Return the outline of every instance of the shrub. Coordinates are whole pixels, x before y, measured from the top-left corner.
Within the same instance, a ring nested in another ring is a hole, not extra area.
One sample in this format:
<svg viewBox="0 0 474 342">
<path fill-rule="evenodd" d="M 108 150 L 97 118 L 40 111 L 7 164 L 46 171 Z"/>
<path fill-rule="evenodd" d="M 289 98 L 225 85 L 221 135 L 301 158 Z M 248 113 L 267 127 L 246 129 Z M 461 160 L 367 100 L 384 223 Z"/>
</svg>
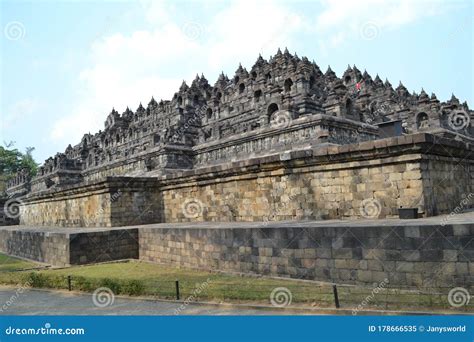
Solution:
<svg viewBox="0 0 474 342">
<path fill-rule="evenodd" d="M 129 295 L 133 296 L 137 296 L 142 295 L 145 291 L 145 286 L 143 282 L 138 280 L 130 280 L 124 284 L 123 292 Z"/>
<path fill-rule="evenodd" d="M 73 276 L 72 279 L 72 286 L 73 290 L 75 290 L 87 292 L 91 292 L 95 290 L 98 286 L 90 279 L 80 276 Z"/>
<path fill-rule="evenodd" d="M 121 284 L 116 280 L 108 278 L 104 278 L 100 280 L 100 287 L 106 287 L 110 289 L 114 294 L 120 294 L 122 291 Z"/>
<path fill-rule="evenodd" d="M 33 272 L 29 273 L 26 281 L 28 282 L 31 287 L 41 288 L 47 286 L 47 279 L 43 274 L 36 272 Z"/>
</svg>

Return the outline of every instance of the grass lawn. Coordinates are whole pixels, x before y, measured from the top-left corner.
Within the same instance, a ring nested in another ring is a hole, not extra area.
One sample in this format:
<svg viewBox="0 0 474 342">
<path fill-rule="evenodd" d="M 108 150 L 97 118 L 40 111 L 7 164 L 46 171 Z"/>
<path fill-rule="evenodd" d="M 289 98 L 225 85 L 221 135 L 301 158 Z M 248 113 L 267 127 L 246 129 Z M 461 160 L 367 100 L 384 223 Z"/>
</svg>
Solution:
<svg viewBox="0 0 474 342">
<path fill-rule="evenodd" d="M 17 270 L 29 269 L 33 268 L 38 267 L 38 264 L 20 259 L 6 255 L 2 254 L 0 254 L 0 272 L 16 271 Z"/>
<path fill-rule="evenodd" d="M 328 284 L 281 279 L 233 275 L 186 269 L 137 261 L 132 261 L 82 266 L 77 266 L 61 269 L 48 269 L 36 271 L 6 272 L 0 267 L 0 283 L 15 284 L 26 283 L 33 287 L 68 289 L 67 277 L 71 276 L 72 290 L 92 292 L 99 287 L 108 287 L 116 294 L 136 295 L 167 299 L 176 299 L 176 286 L 175 281 L 179 280 L 180 296 L 182 300 L 251 303 L 269 304 L 272 291 L 278 288 L 286 288 L 290 292 L 278 291 L 281 295 L 274 298 L 284 301 L 291 295 L 292 305 L 300 305 L 322 307 L 334 307 L 334 298 L 332 286 Z M 364 309 L 422 309 L 439 308 L 452 310 L 448 303 L 446 294 L 421 292 L 411 290 L 383 289 L 373 296 L 372 287 L 350 286 L 337 286 L 341 308 L 355 308 L 365 300 Z M 471 304 L 460 309 L 472 312 L 474 308 Z M 20 260 L 14 260 L 20 265 L 29 264 Z M 0 255 L 1 261 L 6 257 Z"/>
<path fill-rule="evenodd" d="M 162 265 L 132 261 L 130 262 L 113 263 L 76 267 L 65 269 L 41 271 L 40 273 L 50 275 L 65 277 L 71 275 L 74 283 L 75 277 L 85 277 L 96 280 L 105 279 L 119 279 L 123 281 L 139 281 L 144 287 L 143 294 L 172 299 L 176 298 L 176 280 L 179 280 L 180 294 L 182 299 L 192 296 L 197 299 L 219 301 L 236 301 L 245 302 L 249 301 L 268 302 L 272 290 L 277 287 L 286 287 L 291 291 L 293 301 L 300 302 L 310 302 L 316 298 L 329 305 L 333 305 L 332 287 L 292 281 L 265 278 L 247 277 L 202 271 L 176 268 Z"/>
</svg>

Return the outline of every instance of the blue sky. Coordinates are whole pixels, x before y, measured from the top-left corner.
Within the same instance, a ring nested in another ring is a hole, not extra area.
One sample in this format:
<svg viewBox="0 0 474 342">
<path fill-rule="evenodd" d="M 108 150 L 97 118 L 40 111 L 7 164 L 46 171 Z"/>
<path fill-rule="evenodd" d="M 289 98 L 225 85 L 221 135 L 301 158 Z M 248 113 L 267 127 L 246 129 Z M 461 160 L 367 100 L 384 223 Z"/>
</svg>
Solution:
<svg viewBox="0 0 474 342">
<path fill-rule="evenodd" d="M 473 1 L 377 0 L 275 1 L 86 1 L 36 1 L 32 2 L 0 0 L 1 51 L 0 114 L 0 142 L 15 141 L 18 149 L 35 146 L 34 157 L 40 162 L 59 151 L 64 151 L 68 143 L 77 144 L 84 133 L 99 131 L 112 107 L 122 113 L 128 105 L 134 111 L 142 101 L 145 106 L 152 97 L 170 99 L 184 78 L 190 84 L 196 73 L 203 73 L 212 85 L 222 70 L 231 77 L 240 63 L 249 70 L 260 53 L 267 59 L 280 47 L 315 60 L 324 72 L 329 64 L 339 77 L 349 64 L 390 81 L 395 88 L 400 79 L 409 90 L 433 92 L 443 101 L 449 99 L 452 92 L 462 101 L 467 101 L 472 109 L 474 103 L 473 78 Z"/>
</svg>

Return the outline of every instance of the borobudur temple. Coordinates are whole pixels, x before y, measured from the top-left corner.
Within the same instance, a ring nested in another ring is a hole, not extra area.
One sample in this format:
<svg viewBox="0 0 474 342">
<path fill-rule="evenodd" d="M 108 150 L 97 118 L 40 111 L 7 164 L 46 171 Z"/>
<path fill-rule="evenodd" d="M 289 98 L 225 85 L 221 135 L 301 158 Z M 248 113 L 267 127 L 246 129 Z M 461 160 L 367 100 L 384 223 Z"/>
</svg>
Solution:
<svg viewBox="0 0 474 342">
<path fill-rule="evenodd" d="M 443 103 L 433 94 L 409 92 L 401 82 L 395 89 L 389 82 L 349 66 L 340 78 L 329 67 L 324 74 L 315 62 L 279 50 L 268 61 L 260 56 L 249 71 L 240 65 L 231 79 L 222 73 L 212 87 L 201 74 L 188 86 L 184 81 L 171 100 L 151 101 L 133 111 L 128 108 L 121 114 L 113 109 L 106 119 L 104 129 L 94 134 L 85 134 L 79 143 L 46 160 L 34 178 L 23 171 L 8 183 L 7 195 L 20 203 L 20 224 L 29 226 L 108 227 L 164 222 L 219 221 L 229 222 L 377 218 L 397 217 L 399 208 L 416 208 L 423 217 L 450 213 L 466 196 L 474 191 L 472 146 L 473 132 L 471 121 L 474 112 L 454 96 Z"/>
</svg>

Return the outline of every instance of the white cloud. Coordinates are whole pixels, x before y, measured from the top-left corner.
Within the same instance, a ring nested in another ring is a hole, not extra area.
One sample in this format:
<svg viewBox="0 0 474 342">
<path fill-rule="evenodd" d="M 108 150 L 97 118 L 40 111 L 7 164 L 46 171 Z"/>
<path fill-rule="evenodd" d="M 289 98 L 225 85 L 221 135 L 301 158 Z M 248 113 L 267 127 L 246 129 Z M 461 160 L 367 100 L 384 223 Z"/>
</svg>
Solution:
<svg viewBox="0 0 474 342">
<path fill-rule="evenodd" d="M 168 2 L 164 0 L 142 0 L 140 2 L 144 10 L 146 20 L 151 23 L 155 24 L 159 24 L 168 23 L 171 21 L 171 17 L 170 13 L 175 10 L 172 2 Z"/>
<path fill-rule="evenodd" d="M 109 26 L 107 32 L 98 37 L 90 49 L 90 61 L 77 78 L 79 93 L 77 102 L 72 104 L 71 114 L 64 116 L 54 124 L 50 137 L 53 141 L 65 144 L 78 141 L 84 133 L 99 131 L 113 105 L 120 113 L 127 105 L 134 111 L 141 100 L 145 107 L 152 95 L 157 99 L 169 99 L 178 88 L 183 78 L 190 82 L 196 73 L 204 73 L 212 84 L 221 70 L 235 70 L 239 61 L 248 68 L 254 62 L 259 52 L 266 57 L 275 53 L 278 47 L 294 48 L 301 34 L 307 32 L 316 33 L 323 53 L 330 47 L 342 44 L 349 38 L 359 35 L 364 23 L 374 23 L 377 30 L 393 29 L 414 21 L 424 16 L 434 14 L 441 9 L 442 2 L 433 2 L 401 0 L 396 1 L 360 0 L 328 0 L 321 2 L 322 10 L 314 19 L 309 12 L 301 16 L 291 6 L 291 2 L 285 3 L 267 0 L 253 2 L 238 0 L 205 9 L 209 16 L 205 18 L 184 18 L 177 3 L 162 1 L 143 1 L 141 15 L 148 28 L 128 33 L 110 33 L 114 28 Z M 202 7 L 209 6 L 203 2 Z"/>
<path fill-rule="evenodd" d="M 208 18 L 208 22 L 192 20 L 181 22 L 176 18 L 177 10 L 172 3 L 161 1 L 143 1 L 143 17 L 153 27 L 148 30 L 140 30 L 129 34 L 117 33 L 98 38 L 91 47 L 89 66 L 83 69 L 78 77 L 78 82 L 80 86 L 79 99 L 72 107 L 71 114 L 63 117 L 54 124 L 50 137 L 53 141 L 63 143 L 78 142 L 84 133 L 102 130 L 104 122 L 113 105 L 120 113 L 127 105 L 134 111 L 141 100 L 145 106 L 153 94 L 156 99 L 170 99 L 184 78 L 191 81 L 196 73 L 203 72 L 212 84 L 219 71 L 227 67 L 237 68 L 237 62 L 252 63 L 256 60 L 258 52 L 268 55 L 274 53 L 278 46 L 292 45 L 292 36 L 303 27 L 302 19 L 283 4 L 272 1 L 251 2 L 235 1 Z"/>
<path fill-rule="evenodd" d="M 4 129 L 9 129 L 15 125 L 19 124 L 34 112 L 40 108 L 40 102 L 38 98 L 25 98 L 16 102 L 9 106 L 6 111 L 4 115 L 2 115 L 1 122 Z"/>
<path fill-rule="evenodd" d="M 315 30 L 319 33 L 321 37 L 328 37 L 320 39 L 321 45 L 330 47 L 339 45 L 348 39 L 374 39 L 377 35 L 382 34 L 384 30 L 391 30 L 416 21 L 424 17 L 438 14 L 444 10 L 450 5 L 445 2 L 435 0 L 428 1 L 398 0 L 326 0 L 321 3 L 323 7 L 322 12 L 317 16 L 316 21 Z"/>
<path fill-rule="evenodd" d="M 247 61 L 250 57 L 253 62 L 258 52 L 267 55 L 275 53 L 278 47 L 292 46 L 294 34 L 304 28 L 303 19 L 284 5 L 269 1 L 255 1 L 250 7 L 248 2 L 242 1 L 235 1 L 226 9 L 216 15 L 210 27 L 211 34 L 209 48 L 209 64 L 216 66 L 222 65 L 230 61 L 235 64 L 236 60 Z"/>
<path fill-rule="evenodd" d="M 134 111 L 141 101 L 145 107 L 151 97 L 169 99 L 178 88 L 183 79 L 163 76 L 163 72 L 170 68 L 177 68 L 184 63 L 190 54 L 198 53 L 198 45 L 184 36 L 183 32 L 173 25 L 166 25 L 165 27 L 152 31 L 137 31 L 128 36 L 118 33 L 95 42 L 91 51 L 92 64 L 80 73 L 78 80 L 82 86 L 81 93 L 81 101 L 76 103 L 70 115 L 62 118 L 55 123 L 50 137 L 56 141 L 64 139 L 78 141 L 84 133 L 97 131 L 103 128 L 103 123 L 113 106 L 119 111 L 123 111 L 128 106 Z"/>
</svg>

